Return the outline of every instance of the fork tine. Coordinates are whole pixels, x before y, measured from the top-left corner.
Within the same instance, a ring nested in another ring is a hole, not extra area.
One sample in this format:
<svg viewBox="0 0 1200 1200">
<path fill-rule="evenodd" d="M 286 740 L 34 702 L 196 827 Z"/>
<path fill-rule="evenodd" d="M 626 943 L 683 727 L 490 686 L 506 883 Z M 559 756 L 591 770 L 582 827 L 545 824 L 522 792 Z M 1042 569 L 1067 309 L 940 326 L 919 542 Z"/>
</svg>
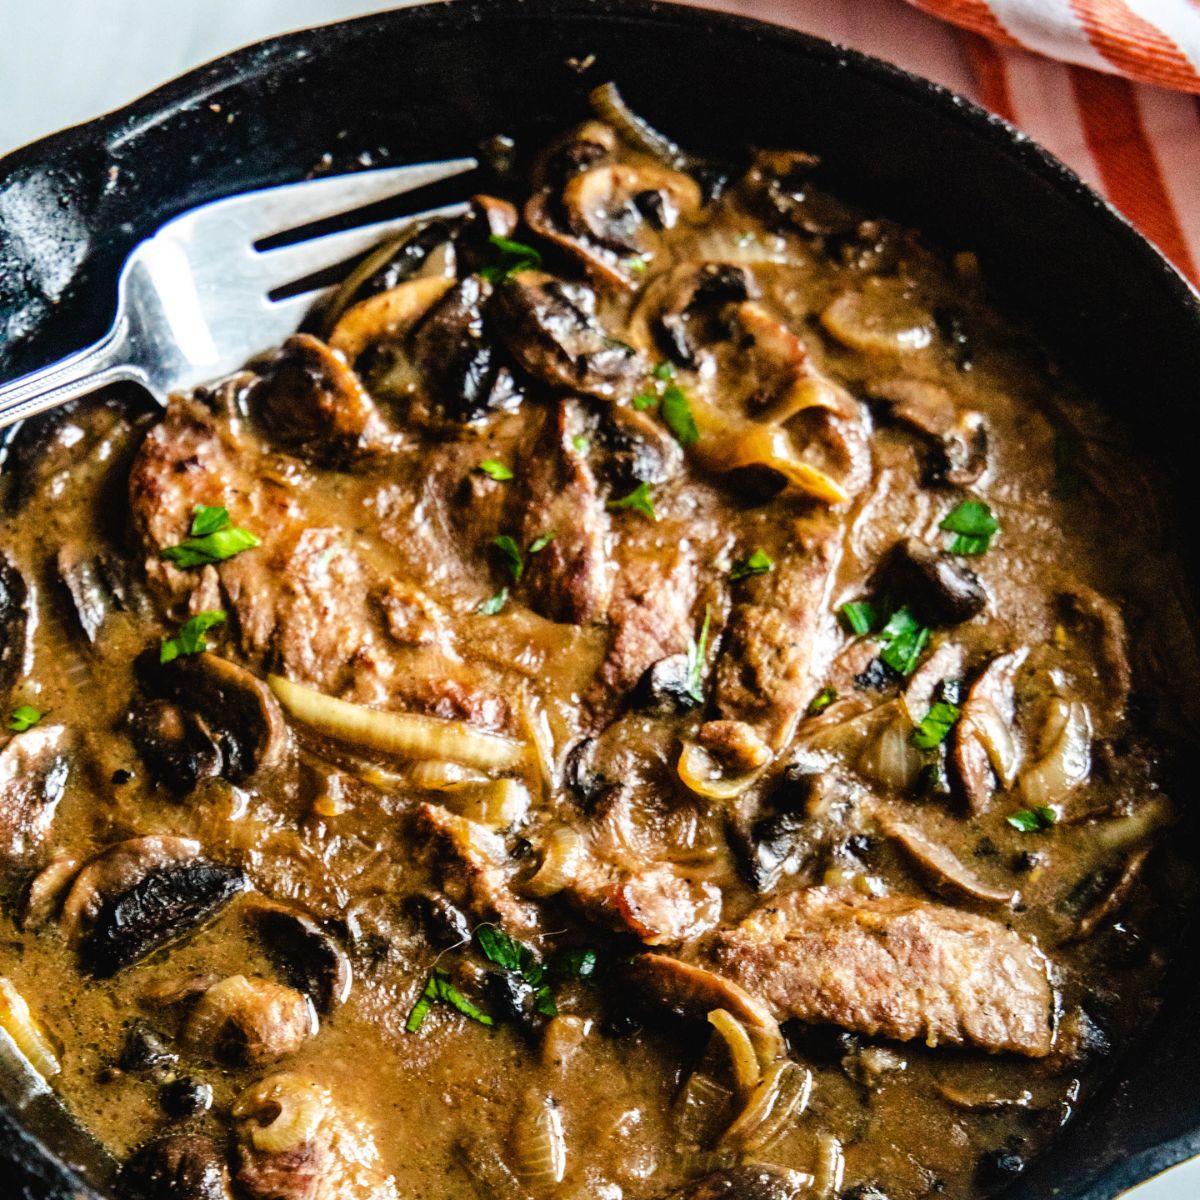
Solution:
<svg viewBox="0 0 1200 1200">
<path fill-rule="evenodd" d="M 297 330 L 315 304 L 335 291 L 333 286 L 311 290 L 279 301 L 266 301 L 254 319 L 255 335 L 261 340 L 263 350 L 277 345 Z"/>
<path fill-rule="evenodd" d="M 264 288 L 269 291 L 347 261 L 373 248 L 386 239 L 426 221 L 459 216 L 467 210 L 467 204 L 457 203 L 415 214 L 361 226 L 260 253 L 257 260 Z"/>
<path fill-rule="evenodd" d="M 474 170 L 479 164 L 471 157 L 451 160 L 355 172 L 324 179 L 303 181 L 242 194 L 214 202 L 205 208 L 204 213 L 223 222 L 235 221 L 244 234 L 255 240 L 328 218 Z"/>
</svg>

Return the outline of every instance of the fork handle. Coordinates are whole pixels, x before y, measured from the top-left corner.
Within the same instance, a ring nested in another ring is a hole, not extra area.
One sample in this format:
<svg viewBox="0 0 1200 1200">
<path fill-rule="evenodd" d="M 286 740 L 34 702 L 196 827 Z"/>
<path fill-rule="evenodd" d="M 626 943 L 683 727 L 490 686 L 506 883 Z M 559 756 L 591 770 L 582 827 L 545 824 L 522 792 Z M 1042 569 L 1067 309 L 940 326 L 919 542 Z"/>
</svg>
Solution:
<svg viewBox="0 0 1200 1200">
<path fill-rule="evenodd" d="M 142 373 L 130 362 L 128 329 L 125 320 L 119 319 L 105 337 L 93 345 L 61 360 L 0 385 L 0 429 L 119 380 L 142 381 Z"/>
</svg>

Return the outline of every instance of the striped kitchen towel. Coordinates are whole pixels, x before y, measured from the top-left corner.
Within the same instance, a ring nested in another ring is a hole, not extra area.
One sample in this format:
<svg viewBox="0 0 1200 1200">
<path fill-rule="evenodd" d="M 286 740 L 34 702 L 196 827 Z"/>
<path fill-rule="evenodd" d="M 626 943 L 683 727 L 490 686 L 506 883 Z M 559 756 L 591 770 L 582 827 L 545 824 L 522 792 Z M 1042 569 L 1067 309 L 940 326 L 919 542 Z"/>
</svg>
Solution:
<svg viewBox="0 0 1200 1200">
<path fill-rule="evenodd" d="M 1200 0 L 687 0 L 694 3 L 788 25 L 881 57 L 952 88 L 1011 121 L 1062 159 L 1137 225 L 1193 283 L 1200 283 L 1200 99 L 1200 85 Z M 1160 86 L 1138 81 L 1153 78 Z"/>
<path fill-rule="evenodd" d="M 1004 45 L 1036 51 L 1047 56 L 1151 84 L 1200 93 L 1200 4 L 1195 0 L 909 0 L 918 7 Z"/>
</svg>

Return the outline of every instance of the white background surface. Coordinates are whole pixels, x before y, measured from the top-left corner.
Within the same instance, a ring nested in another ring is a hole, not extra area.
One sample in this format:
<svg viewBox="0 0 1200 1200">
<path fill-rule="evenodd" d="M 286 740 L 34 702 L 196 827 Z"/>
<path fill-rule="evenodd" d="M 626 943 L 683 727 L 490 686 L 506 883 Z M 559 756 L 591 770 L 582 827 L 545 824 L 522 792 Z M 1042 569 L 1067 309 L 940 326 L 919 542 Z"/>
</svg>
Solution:
<svg viewBox="0 0 1200 1200">
<path fill-rule="evenodd" d="M 0 0 L 0 154 L 59 128 L 85 120 L 124 103 L 182 71 L 236 47 L 281 32 L 415 2 L 363 3 L 359 0 Z M 1200 1200 L 1200 1160 L 1176 1169 L 1127 1194 L 1127 1200 Z M 886 41 L 874 36 L 870 50 L 886 55 Z M 769 17 L 773 4 L 764 0 L 761 15 Z M 783 2 L 795 18 L 801 6 Z"/>
</svg>

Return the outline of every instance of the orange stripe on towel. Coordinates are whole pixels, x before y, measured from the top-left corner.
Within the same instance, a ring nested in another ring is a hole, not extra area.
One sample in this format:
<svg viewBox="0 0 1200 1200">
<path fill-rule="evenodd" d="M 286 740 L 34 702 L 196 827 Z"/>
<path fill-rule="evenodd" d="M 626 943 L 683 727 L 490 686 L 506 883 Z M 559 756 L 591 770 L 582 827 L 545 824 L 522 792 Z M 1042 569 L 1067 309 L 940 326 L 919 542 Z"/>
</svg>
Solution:
<svg viewBox="0 0 1200 1200">
<path fill-rule="evenodd" d="M 999 43 L 1015 47 L 1021 45 L 1001 23 L 986 0 L 909 0 L 917 7 L 935 16 L 952 22 Z"/>
<path fill-rule="evenodd" d="M 1197 273 L 1172 202 L 1152 150 L 1131 85 L 1127 80 L 1072 66 L 1069 71 L 1088 146 L 1110 199 L 1189 279 L 1196 280 Z"/>
<path fill-rule="evenodd" d="M 1070 0 L 1071 6 L 1096 51 L 1121 73 L 1136 79 L 1187 91 L 1200 91 L 1200 74 L 1172 39 L 1157 26 L 1138 15 L 1122 0 Z"/>
<path fill-rule="evenodd" d="M 1011 96 L 1006 68 L 1001 51 L 987 38 L 967 30 L 959 30 L 959 39 L 965 56 L 976 80 L 980 103 L 994 113 L 1011 122 L 1015 120 L 1015 112 Z"/>
</svg>

